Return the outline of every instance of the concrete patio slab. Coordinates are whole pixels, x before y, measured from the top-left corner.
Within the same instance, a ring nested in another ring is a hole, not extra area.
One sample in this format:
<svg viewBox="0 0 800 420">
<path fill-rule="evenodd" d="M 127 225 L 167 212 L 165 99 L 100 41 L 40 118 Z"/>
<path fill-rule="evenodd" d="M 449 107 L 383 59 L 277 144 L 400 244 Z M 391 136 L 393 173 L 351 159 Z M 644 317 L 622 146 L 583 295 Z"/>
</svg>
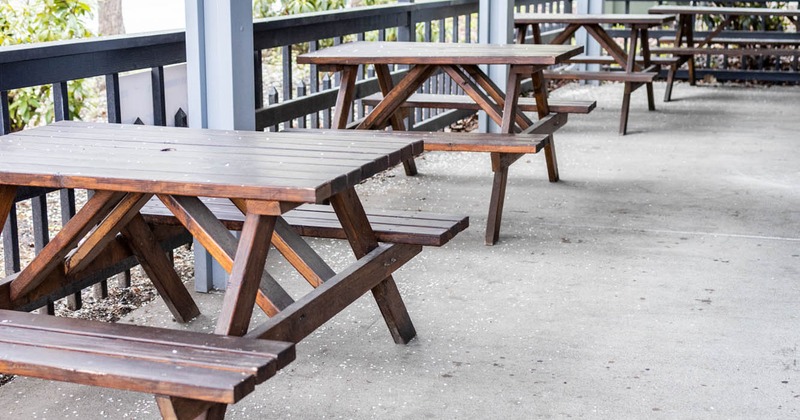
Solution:
<svg viewBox="0 0 800 420">
<path fill-rule="evenodd" d="M 427 249 L 395 275 L 419 335 L 407 346 L 394 345 L 370 296 L 364 297 L 297 346 L 298 359 L 238 405 L 229 407 L 228 418 L 370 419 L 697 418 L 800 418 L 800 317 L 797 308 L 800 295 L 800 87 L 689 86 L 681 82 L 675 86 L 673 103 L 656 102 L 657 112 L 647 112 L 643 89 L 634 93 L 628 136 L 617 136 L 621 84 L 592 87 L 569 86 L 554 93 L 553 97 L 598 100 L 598 108 L 589 115 L 574 115 L 556 138 L 562 182 L 549 184 L 542 155 L 528 156 L 512 167 L 500 241 L 494 248 L 482 245 L 492 176 L 487 155 L 431 152 L 418 161 L 419 177 L 405 177 L 399 168 L 362 185 L 359 192 L 367 207 L 446 212 L 470 215 L 471 227 L 442 249 Z M 0 418 L 17 419 L 105 418 L 158 419 L 152 396 L 21 378 L 0 388 Z M 124 322 L 211 331 L 221 295 L 216 293 L 195 295 L 204 314 L 186 327 L 175 324 L 159 301 L 132 313 Z M 313 241 L 334 266 L 346 264 L 352 257 L 343 242 Z M 270 264 L 276 277 L 291 276 L 298 296 L 308 289 L 274 254 Z M 665 85 L 656 84 L 656 98 L 660 99 Z"/>
</svg>

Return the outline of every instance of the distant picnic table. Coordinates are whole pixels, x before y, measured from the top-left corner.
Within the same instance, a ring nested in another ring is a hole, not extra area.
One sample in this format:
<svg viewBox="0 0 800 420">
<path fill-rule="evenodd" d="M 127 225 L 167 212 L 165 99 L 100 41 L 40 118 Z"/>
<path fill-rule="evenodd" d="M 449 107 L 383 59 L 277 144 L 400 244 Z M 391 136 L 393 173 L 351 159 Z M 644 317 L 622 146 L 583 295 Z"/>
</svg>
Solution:
<svg viewBox="0 0 800 420">
<path fill-rule="evenodd" d="M 351 126 L 358 129 L 383 129 L 389 126 L 394 130 L 405 130 L 403 108 L 407 102 L 419 106 L 460 108 L 473 106 L 485 112 L 500 128 L 501 134 L 483 133 L 454 135 L 454 133 L 427 133 L 424 139 L 426 150 L 490 152 L 494 176 L 485 239 L 487 246 L 496 243 L 499 236 L 509 166 L 525 154 L 544 150 L 549 179 L 555 183 L 559 178 L 553 136 L 554 132 L 566 123 L 567 112 L 553 112 L 549 105 L 543 74 L 544 68 L 562 62 L 580 53 L 583 47 L 555 45 L 494 45 L 467 43 L 393 42 L 352 42 L 301 55 L 296 61 L 301 64 L 316 64 L 320 70 L 340 72 L 342 78 L 337 100 L 334 120 L 336 128 L 347 128 L 352 113 L 351 109 L 359 66 L 373 65 L 383 94 L 374 99 L 374 108 L 361 120 L 354 122 Z M 425 99 L 414 95 L 418 88 L 439 70 L 445 73 L 461 87 L 473 104 L 439 95 Z M 524 113 L 520 105 L 521 79 L 532 76 L 535 103 L 527 103 L 539 119 L 534 121 Z M 505 63 L 510 69 L 505 90 L 499 88 L 479 66 Z M 389 65 L 410 65 L 408 73 L 395 85 L 390 72 Z M 407 161 L 405 173 L 412 175 L 417 172 L 413 161 Z M 587 112 L 595 105 L 590 101 L 572 109 L 583 108 Z"/>
<path fill-rule="evenodd" d="M 670 101 L 675 74 L 683 63 L 688 63 L 688 80 L 691 85 L 695 85 L 695 56 L 706 54 L 719 55 L 752 56 L 769 55 L 794 57 L 795 63 L 794 71 L 797 71 L 797 58 L 800 54 L 800 36 L 773 38 L 758 37 L 743 33 L 732 37 L 719 35 L 739 16 L 776 16 L 786 18 L 795 26 L 796 32 L 800 30 L 800 10 L 772 8 L 688 6 L 660 5 L 649 8 L 648 13 L 656 15 L 678 15 L 678 19 L 675 36 L 671 46 L 653 48 L 652 52 L 660 54 L 671 54 L 679 59 L 669 69 L 664 101 Z M 694 20 L 699 15 L 720 16 L 724 18 L 713 27 L 704 39 L 698 41 L 694 40 Z M 734 45 L 739 48 L 727 48 Z"/>
<path fill-rule="evenodd" d="M 417 334 L 391 274 L 420 253 L 424 244 L 440 245 L 466 226 L 466 218 L 438 219 L 430 215 L 376 215 L 371 219 L 383 227 L 381 244 L 354 188 L 357 184 L 424 151 L 421 139 L 405 137 L 375 142 L 366 132 L 362 137 L 313 134 L 268 133 L 85 123 L 64 121 L 0 137 L 0 226 L 9 217 L 18 187 L 73 188 L 93 190 L 92 196 L 28 265 L 0 283 L 0 372 L 156 394 L 163 417 L 193 418 L 207 410 L 220 419 L 227 404 L 235 403 L 294 358 L 294 344 L 367 292 L 372 291 L 396 343 L 407 343 Z M 230 273 L 214 335 L 57 318 L 11 311 L 41 300 L 74 292 L 87 272 L 106 269 L 131 254 L 135 255 L 177 321 L 187 322 L 200 313 L 161 245 L 161 239 L 187 231 Z M 331 269 L 283 216 L 294 212 L 295 224 L 311 231 L 304 234 L 347 238 L 356 258 L 352 264 L 338 273 Z M 315 288 L 297 302 L 264 269 L 271 242 Z M 155 200 L 172 220 L 172 224 L 147 221 L 141 212 Z M 254 329 L 249 326 L 255 304 L 272 317 Z M 228 204 L 213 211 L 205 197 L 223 200 Z M 331 205 L 301 211 L 302 205 L 327 202 Z M 240 224 L 241 235 L 236 239 L 228 223 Z M 225 215 L 233 211 L 239 213 L 238 218 Z"/>
<path fill-rule="evenodd" d="M 661 16 L 642 14 L 561 14 L 517 13 L 514 18 L 518 44 L 525 43 L 528 26 L 532 31 L 532 43 L 543 44 L 540 25 L 547 24 L 566 24 L 565 28 L 551 40 L 550 44 L 562 44 L 570 41 L 574 33 L 583 27 L 602 47 L 607 52 L 608 56 L 581 56 L 573 57 L 566 62 L 581 64 L 617 64 L 622 71 L 592 71 L 558 70 L 546 72 L 545 77 L 553 79 L 618 81 L 624 83 L 624 88 L 619 127 L 620 136 L 626 134 L 628 124 L 631 93 L 642 86 L 646 86 L 649 110 L 655 110 L 652 81 L 658 74 L 661 65 L 670 63 L 663 60 L 653 59 L 650 52 L 648 28 L 661 26 L 673 20 L 674 16 Z M 612 38 L 608 34 L 602 25 L 623 25 L 630 28 L 629 43 L 627 52 Z"/>
</svg>

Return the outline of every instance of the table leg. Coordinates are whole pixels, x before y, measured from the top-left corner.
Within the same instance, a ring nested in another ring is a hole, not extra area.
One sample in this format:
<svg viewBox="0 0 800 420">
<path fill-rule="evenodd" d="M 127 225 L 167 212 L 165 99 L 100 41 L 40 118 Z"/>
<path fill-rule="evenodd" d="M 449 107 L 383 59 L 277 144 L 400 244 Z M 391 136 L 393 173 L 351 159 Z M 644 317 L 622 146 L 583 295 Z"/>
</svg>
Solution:
<svg viewBox="0 0 800 420">
<path fill-rule="evenodd" d="M 0 230 L 1 230 L 9 216 L 10 213 L 14 207 L 17 187 L 9 185 L 0 185 Z"/>
<path fill-rule="evenodd" d="M 333 123 L 336 128 L 342 129 L 346 128 L 351 114 L 353 98 L 355 94 L 355 84 L 357 77 L 358 66 L 345 66 L 341 71 L 342 75 L 339 88 L 334 114 Z"/>
<path fill-rule="evenodd" d="M 401 106 L 419 87 L 423 83 L 432 75 L 437 66 L 429 65 L 415 65 L 401 81 L 395 85 L 391 91 L 384 95 L 383 100 L 377 105 L 373 109 L 357 127 L 359 129 L 383 129 Z"/>
<path fill-rule="evenodd" d="M 687 19 L 685 21 L 685 25 L 686 25 L 684 29 L 686 41 L 686 46 L 690 48 L 694 47 L 693 34 L 693 20 L 692 16 L 687 15 Z M 688 62 L 688 79 L 691 86 L 696 86 L 695 77 L 695 67 L 694 56 L 690 55 Z"/>
<path fill-rule="evenodd" d="M 206 206 L 197 197 L 173 196 L 158 195 L 160 199 L 176 218 L 192 235 L 215 259 L 223 269 L 230 273 L 233 269 L 237 247 L 237 240 Z M 295 302 L 291 297 L 266 271 L 261 271 L 260 288 L 256 302 L 267 315 L 273 316 Z"/>
<path fill-rule="evenodd" d="M 227 404 L 216 403 L 177 397 L 157 395 L 155 396 L 159 412 L 164 419 L 192 419 L 215 420 L 220 420 L 224 419 L 224 415 L 227 408 Z"/>
<path fill-rule="evenodd" d="M 376 64 L 374 66 L 382 94 L 386 97 L 394 87 L 394 85 L 388 65 L 382 64 Z M 393 130 L 404 131 L 406 130 L 405 124 L 403 120 L 403 112 L 399 109 L 391 115 L 391 125 Z M 412 158 L 403 162 L 405 173 L 409 176 L 417 175 L 417 170 L 415 162 L 413 158 Z"/>
<path fill-rule="evenodd" d="M 546 81 L 543 74 L 543 70 L 536 71 L 531 75 L 532 79 L 532 86 L 537 105 L 537 109 L 540 120 L 549 115 L 550 111 L 548 100 L 548 95 Z M 550 183 L 559 181 L 559 174 L 556 154 L 554 142 L 554 136 L 551 134 L 548 142 L 544 149 Z"/>
<path fill-rule="evenodd" d="M 624 90 L 619 129 L 619 134 L 622 135 L 626 134 L 627 130 L 627 125 L 629 117 L 630 101 L 630 97 L 632 93 L 638 86 L 638 84 L 627 80 L 624 84 Z M 634 24 L 631 29 L 629 44 L 629 50 L 627 55 L 626 72 L 632 74 L 635 70 L 635 58 L 639 32 L 637 27 Z"/>
<path fill-rule="evenodd" d="M 646 70 L 650 67 L 651 63 L 648 28 L 646 26 L 639 29 L 641 34 L 640 38 L 641 52 L 643 59 L 643 66 Z M 655 104 L 653 86 L 652 81 L 646 84 L 648 100 L 648 108 L 651 112 L 655 110 Z"/>
<path fill-rule="evenodd" d="M 265 264 L 270 242 L 264 239 L 272 236 L 277 216 L 270 216 L 248 213 L 246 216 L 227 285 L 222 307 L 215 332 L 217 334 L 242 336 L 247 332 Z"/>
<path fill-rule="evenodd" d="M 347 236 L 352 249 L 356 257 L 360 259 L 378 247 L 378 243 L 359 199 L 354 189 L 351 188 L 331 198 L 331 203 Z M 416 336 L 416 332 L 393 278 L 390 274 L 373 288 L 372 292 L 395 342 L 399 344 L 406 344 Z"/>
<path fill-rule="evenodd" d="M 173 316 L 178 322 L 186 323 L 200 314 L 199 309 L 175 270 L 174 265 L 163 251 L 155 236 L 141 215 L 137 213 L 122 231 L 127 243 Z"/>
</svg>

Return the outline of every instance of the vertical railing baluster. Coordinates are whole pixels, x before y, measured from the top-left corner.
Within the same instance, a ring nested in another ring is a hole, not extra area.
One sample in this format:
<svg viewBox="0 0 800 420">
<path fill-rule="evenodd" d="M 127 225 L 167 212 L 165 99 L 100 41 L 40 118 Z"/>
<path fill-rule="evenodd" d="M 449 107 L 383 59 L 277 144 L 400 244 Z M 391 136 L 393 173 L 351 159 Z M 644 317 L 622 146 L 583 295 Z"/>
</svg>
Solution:
<svg viewBox="0 0 800 420">
<path fill-rule="evenodd" d="M 255 108 L 258 109 L 263 108 L 263 59 L 261 50 L 255 50 L 254 53 L 254 88 Z"/>
<path fill-rule="evenodd" d="M 163 66 L 158 66 L 151 69 L 151 82 L 153 111 L 153 124 L 157 126 L 166 126 L 167 123 L 166 118 L 165 83 L 164 68 Z"/>
<path fill-rule="evenodd" d="M 292 87 L 293 89 L 292 70 L 291 45 L 281 47 L 282 55 L 282 75 L 283 87 L 282 91 L 283 95 L 282 101 L 285 102 L 292 98 Z"/>
<path fill-rule="evenodd" d="M 309 81 L 311 95 L 312 94 L 319 92 L 319 75 L 317 65 L 309 65 Z M 319 128 L 319 113 L 320 112 L 316 111 L 311 115 L 311 119 L 310 123 L 312 128 Z M 314 40 L 309 43 L 309 52 L 313 52 L 318 50 L 319 46 L 319 40 Z"/>
<path fill-rule="evenodd" d="M 270 86 L 267 99 L 269 105 L 273 105 L 277 103 L 278 103 L 279 98 L 278 97 L 278 92 L 276 88 L 274 86 Z M 277 132 L 279 129 L 279 125 L 277 124 L 273 126 L 271 126 L 267 129 L 271 132 Z"/>
<path fill-rule="evenodd" d="M 354 103 L 354 107 L 357 119 L 362 119 L 365 115 L 365 109 L 363 105 L 363 101 L 360 99 L 356 99 Z M 363 81 L 364 79 L 365 68 L 360 65 L 356 73 L 356 82 Z M 357 41 L 365 41 L 365 34 L 362 32 L 356 35 Z"/>
<path fill-rule="evenodd" d="M 54 118 L 56 121 L 69 120 L 70 118 L 68 90 L 68 86 L 66 81 L 52 84 L 54 104 Z"/>
<path fill-rule="evenodd" d="M 306 86 L 304 82 L 300 79 L 296 88 L 296 97 L 299 98 L 306 96 Z M 296 121 L 296 128 L 307 128 L 306 123 L 306 115 L 298 117 Z"/>
<path fill-rule="evenodd" d="M 0 91 L 0 135 L 10 134 L 11 130 L 11 126 L 9 108 L 8 95 L 8 91 Z"/>
<path fill-rule="evenodd" d="M 107 118 L 109 123 L 121 123 L 120 89 L 119 88 L 119 73 L 114 73 L 112 74 L 106 75 L 105 80 L 106 84 L 107 108 Z"/>
<path fill-rule="evenodd" d="M 329 107 L 322 110 L 322 124 L 323 128 L 330 128 L 332 119 L 331 108 Z M 326 72 L 322 80 L 322 90 L 326 91 L 332 88 L 331 84 L 332 85 L 329 73 Z"/>
</svg>

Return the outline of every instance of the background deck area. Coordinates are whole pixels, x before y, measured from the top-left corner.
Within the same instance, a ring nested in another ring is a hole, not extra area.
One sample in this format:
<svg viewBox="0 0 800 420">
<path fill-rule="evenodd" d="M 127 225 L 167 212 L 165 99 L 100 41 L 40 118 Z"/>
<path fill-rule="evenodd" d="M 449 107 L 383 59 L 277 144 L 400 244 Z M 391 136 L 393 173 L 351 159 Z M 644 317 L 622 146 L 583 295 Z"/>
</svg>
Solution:
<svg viewBox="0 0 800 420">
<path fill-rule="evenodd" d="M 230 418 L 482 419 L 583 418 L 797 418 L 800 414 L 800 183 L 800 87 L 690 86 L 678 83 L 671 103 L 656 102 L 657 112 L 646 112 L 645 94 L 634 94 L 628 136 L 619 137 L 617 130 L 621 84 L 565 88 L 553 93 L 553 97 L 598 100 L 597 110 L 588 115 L 574 115 L 556 137 L 562 182 L 549 184 L 542 155 L 532 155 L 512 167 L 500 241 L 494 248 L 482 245 L 490 183 L 488 155 L 432 152 L 418 161 L 420 176 L 407 179 L 399 168 L 360 187 L 365 206 L 468 214 L 472 226 L 442 249 L 427 249 L 395 276 L 420 336 L 407 346 L 394 345 L 372 300 L 363 298 L 297 346 L 298 360 L 228 411 Z M 0 388 L 0 418 L 158 418 L 152 396 L 20 378 Z M 177 327 L 160 301 L 134 312 L 127 320 Z M 327 255 L 343 264 L 351 256 L 343 243 L 316 241 Z M 215 315 L 221 294 L 196 295 L 203 313 Z M 212 329 L 208 316 L 200 316 L 188 328 Z M 288 264 L 275 260 L 273 271 L 277 279 Z M 662 98 L 664 83 L 656 84 L 656 98 Z"/>
</svg>

